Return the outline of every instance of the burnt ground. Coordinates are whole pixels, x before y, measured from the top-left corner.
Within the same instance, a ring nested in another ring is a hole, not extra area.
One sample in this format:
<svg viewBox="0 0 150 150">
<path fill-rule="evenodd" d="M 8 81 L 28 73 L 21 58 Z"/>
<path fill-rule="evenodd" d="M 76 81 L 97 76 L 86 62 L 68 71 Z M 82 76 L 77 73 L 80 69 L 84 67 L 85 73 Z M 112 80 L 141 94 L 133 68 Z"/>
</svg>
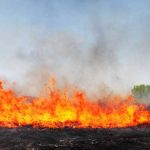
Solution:
<svg viewBox="0 0 150 150">
<path fill-rule="evenodd" d="M 16 128 L 12 129 L 6 128 L 0 128 L 0 150 L 108 150 L 150 150 L 150 127 L 138 127 L 107 129 L 94 129 L 90 128 L 82 129 L 73 129 L 69 128 L 57 129 L 37 128 L 27 127 L 22 127 L 20 128 Z"/>
</svg>

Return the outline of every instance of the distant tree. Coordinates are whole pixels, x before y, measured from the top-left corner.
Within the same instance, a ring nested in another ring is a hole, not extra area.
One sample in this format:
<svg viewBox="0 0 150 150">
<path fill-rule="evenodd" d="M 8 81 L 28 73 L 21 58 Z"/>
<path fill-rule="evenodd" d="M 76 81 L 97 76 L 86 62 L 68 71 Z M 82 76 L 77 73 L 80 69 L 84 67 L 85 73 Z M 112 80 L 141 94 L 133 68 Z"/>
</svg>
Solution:
<svg viewBox="0 0 150 150">
<path fill-rule="evenodd" d="M 150 85 L 146 85 L 142 84 L 140 85 L 136 85 L 132 88 L 132 92 L 133 96 L 137 99 L 149 100 L 150 98 Z"/>
</svg>

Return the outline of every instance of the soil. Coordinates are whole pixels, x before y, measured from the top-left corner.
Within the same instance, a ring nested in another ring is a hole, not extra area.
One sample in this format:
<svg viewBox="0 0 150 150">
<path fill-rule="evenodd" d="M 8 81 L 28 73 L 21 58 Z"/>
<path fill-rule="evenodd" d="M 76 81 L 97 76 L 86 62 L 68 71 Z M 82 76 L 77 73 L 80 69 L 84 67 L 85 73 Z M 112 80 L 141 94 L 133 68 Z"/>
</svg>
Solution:
<svg viewBox="0 0 150 150">
<path fill-rule="evenodd" d="M 103 129 L 96 129 L 88 128 L 84 129 L 62 128 L 55 129 L 39 128 L 33 128 L 30 126 L 25 126 L 27 127 L 13 128 L 0 128 L 0 150 L 150 150 L 150 127 L 145 126 L 131 127 L 125 128 Z"/>
</svg>

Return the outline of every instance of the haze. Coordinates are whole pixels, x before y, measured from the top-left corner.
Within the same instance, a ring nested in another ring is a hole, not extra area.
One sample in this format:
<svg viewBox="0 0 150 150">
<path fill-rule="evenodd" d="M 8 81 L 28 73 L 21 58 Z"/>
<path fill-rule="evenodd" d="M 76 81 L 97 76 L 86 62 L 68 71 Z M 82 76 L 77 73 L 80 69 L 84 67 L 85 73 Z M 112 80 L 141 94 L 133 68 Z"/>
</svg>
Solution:
<svg viewBox="0 0 150 150">
<path fill-rule="evenodd" d="M 13 82 L 13 87 L 20 94 L 34 95 L 39 93 L 48 80 L 51 75 L 55 75 L 60 85 L 71 84 L 75 85 L 91 94 L 97 95 L 110 92 L 121 93 L 128 93 L 134 84 L 150 84 L 150 41 L 150 1 L 146 0 L 114 0 L 112 1 L 98 0 L 31 0 L 0 0 L 0 78 L 8 82 Z"/>
</svg>

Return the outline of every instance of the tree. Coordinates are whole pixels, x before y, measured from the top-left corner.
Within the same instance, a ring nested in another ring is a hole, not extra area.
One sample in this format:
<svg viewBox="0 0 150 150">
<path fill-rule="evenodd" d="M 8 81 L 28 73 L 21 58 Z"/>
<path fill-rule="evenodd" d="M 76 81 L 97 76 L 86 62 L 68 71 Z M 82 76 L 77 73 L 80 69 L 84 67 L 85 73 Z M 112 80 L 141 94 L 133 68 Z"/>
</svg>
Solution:
<svg viewBox="0 0 150 150">
<path fill-rule="evenodd" d="M 142 84 L 140 85 L 136 85 L 132 88 L 132 92 L 133 96 L 137 99 L 148 100 L 150 99 L 150 85 L 146 85 Z"/>
</svg>

